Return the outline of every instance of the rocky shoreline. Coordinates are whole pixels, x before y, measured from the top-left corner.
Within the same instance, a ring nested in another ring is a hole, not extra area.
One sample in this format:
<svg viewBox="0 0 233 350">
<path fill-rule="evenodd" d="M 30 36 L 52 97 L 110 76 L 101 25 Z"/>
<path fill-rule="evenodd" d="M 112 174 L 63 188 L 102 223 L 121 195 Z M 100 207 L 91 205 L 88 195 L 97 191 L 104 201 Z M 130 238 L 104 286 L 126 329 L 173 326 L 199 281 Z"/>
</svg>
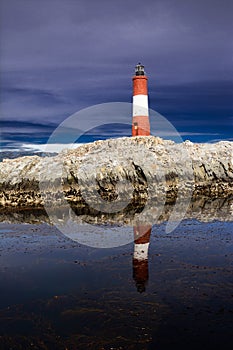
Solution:
<svg viewBox="0 0 233 350">
<path fill-rule="evenodd" d="M 188 141 L 179 144 L 151 136 L 144 137 L 110 139 L 103 141 L 98 141 L 84 145 L 76 149 L 64 151 L 53 157 L 27 156 L 15 159 L 5 159 L 0 164 L 0 208 L 27 208 L 60 205 L 68 203 L 85 207 L 91 204 L 101 211 L 108 212 L 120 210 L 126 206 L 146 203 L 149 198 L 165 203 L 173 203 L 178 196 L 197 198 L 201 196 L 212 198 L 225 198 L 233 195 L 233 142 L 222 141 L 215 144 L 195 144 Z M 117 210 L 116 202 L 120 206 Z"/>
</svg>

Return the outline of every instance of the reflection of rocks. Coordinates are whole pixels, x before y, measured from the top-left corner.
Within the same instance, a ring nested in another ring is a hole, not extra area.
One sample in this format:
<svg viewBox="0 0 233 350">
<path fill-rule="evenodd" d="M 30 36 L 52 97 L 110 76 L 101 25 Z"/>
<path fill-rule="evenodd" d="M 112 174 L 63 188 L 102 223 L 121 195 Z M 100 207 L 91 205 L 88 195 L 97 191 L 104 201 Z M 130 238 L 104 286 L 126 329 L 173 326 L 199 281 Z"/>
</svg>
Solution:
<svg viewBox="0 0 233 350">
<path fill-rule="evenodd" d="M 153 224 L 167 221 L 174 209 L 178 211 L 183 209 L 182 204 L 178 205 L 167 204 L 159 208 L 159 202 L 153 202 L 153 206 L 143 209 L 143 206 L 133 207 L 129 207 L 120 212 L 112 214 L 106 214 L 98 212 L 87 207 L 75 206 L 71 209 L 70 207 L 54 207 L 49 213 L 53 223 L 57 222 L 62 223 L 66 223 L 70 218 L 79 224 L 85 224 L 85 223 L 101 225 L 101 224 L 120 225 L 129 225 L 134 226 L 138 221 Z M 224 221 L 233 221 L 233 198 L 221 198 L 213 200 L 203 197 L 193 199 L 189 205 L 184 218 L 191 218 L 206 222 L 210 222 L 215 220 Z M 26 223 L 37 224 L 46 222 L 49 223 L 51 222 L 45 210 L 43 209 L 20 210 L 16 208 L 13 210 L 9 208 L 2 208 L 0 212 L 0 222 L 19 223 Z M 158 212 L 161 213 L 159 217 L 157 216 Z"/>
<path fill-rule="evenodd" d="M 150 136 L 148 137 L 123 138 L 100 141 L 84 145 L 77 149 L 65 151 L 54 157 L 24 157 L 11 160 L 6 160 L 0 163 L 0 204 L 4 207 L 36 207 L 45 205 L 63 204 L 67 201 L 76 204 L 95 203 L 100 202 L 98 209 L 105 207 L 107 212 L 110 204 L 115 205 L 116 199 L 120 203 L 127 204 L 132 199 L 136 204 L 149 198 L 158 198 L 162 201 L 172 201 L 176 198 L 178 190 L 184 195 L 194 190 L 193 196 L 204 195 L 212 197 L 226 196 L 233 193 L 233 142 L 220 142 L 216 144 L 194 144 L 188 141 L 181 144 L 176 144 L 170 141 Z M 120 210 L 126 205 L 120 206 Z"/>
</svg>

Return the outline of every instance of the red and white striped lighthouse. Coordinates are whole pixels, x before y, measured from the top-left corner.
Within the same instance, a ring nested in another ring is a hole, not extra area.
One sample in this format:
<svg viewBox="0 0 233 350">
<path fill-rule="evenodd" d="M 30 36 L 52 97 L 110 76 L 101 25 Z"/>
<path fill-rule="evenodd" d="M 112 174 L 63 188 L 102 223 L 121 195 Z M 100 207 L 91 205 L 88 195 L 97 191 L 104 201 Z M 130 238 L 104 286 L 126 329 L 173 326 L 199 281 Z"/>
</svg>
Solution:
<svg viewBox="0 0 233 350">
<path fill-rule="evenodd" d="M 133 277 L 136 284 L 137 290 L 141 293 L 145 291 L 147 282 L 149 277 L 148 264 L 148 253 L 150 238 L 152 227 L 151 225 L 142 224 L 134 225 L 134 243 L 133 266 Z"/>
<path fill-rule="evenodd" d="M 149 136 L 150 134 L 149 109 L 148 108 L 148 89 L 147 82 L 148 78 L 145 74 L 144 67 L 140 62 L 135 68 L 135 74 L 132 79 L 133 81 L 133 105 L 132 136 Z"/>
</svg>

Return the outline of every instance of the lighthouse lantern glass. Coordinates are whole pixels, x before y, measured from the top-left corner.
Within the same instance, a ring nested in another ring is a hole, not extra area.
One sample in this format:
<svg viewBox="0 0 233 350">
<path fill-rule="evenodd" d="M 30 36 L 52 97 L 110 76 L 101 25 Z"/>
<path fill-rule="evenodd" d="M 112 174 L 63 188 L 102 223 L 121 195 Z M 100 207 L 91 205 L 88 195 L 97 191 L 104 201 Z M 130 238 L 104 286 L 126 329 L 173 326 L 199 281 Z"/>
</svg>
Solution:
<svg viewBox="0 0 233 350">
<path fill-rule="evenodd" d="M 135 71 L 136 76 L 145 75 L 144 66 L 139 63 L 137 66 L 136 64 Z"/>
</svg>

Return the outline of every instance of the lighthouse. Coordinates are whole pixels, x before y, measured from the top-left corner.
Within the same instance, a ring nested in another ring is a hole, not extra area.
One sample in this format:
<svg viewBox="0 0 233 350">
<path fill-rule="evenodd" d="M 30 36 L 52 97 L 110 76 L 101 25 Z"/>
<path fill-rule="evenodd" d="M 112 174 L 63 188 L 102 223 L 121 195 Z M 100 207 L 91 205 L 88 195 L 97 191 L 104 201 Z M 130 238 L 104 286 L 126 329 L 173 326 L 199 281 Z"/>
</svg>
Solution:
<svg viewBox="0 0 233 350">
<path fill-rule="evenodd" d="M 148 253 L 150 238 L 152 227 L 151 225 L 142 224 L 134 225 L 134 243 L 133 266 L 133 276 L 138 292 L 143 293 L 146 289 L 146 285 L 148 281 L 149 276 L 148 265 Z"/>
<path fill-rule="evenodd" d="M 148 108 L 148 85 L 147 83 L 148 79 L 146 75 L 144 70 L 144 66 L 140 63 L 135 67 L 135 74 L 132 79 L 133 81 L 133 105 L 132 132 L 132 136 L 149 136 L 150 134 L 149 109 Z"/>
</svg>

